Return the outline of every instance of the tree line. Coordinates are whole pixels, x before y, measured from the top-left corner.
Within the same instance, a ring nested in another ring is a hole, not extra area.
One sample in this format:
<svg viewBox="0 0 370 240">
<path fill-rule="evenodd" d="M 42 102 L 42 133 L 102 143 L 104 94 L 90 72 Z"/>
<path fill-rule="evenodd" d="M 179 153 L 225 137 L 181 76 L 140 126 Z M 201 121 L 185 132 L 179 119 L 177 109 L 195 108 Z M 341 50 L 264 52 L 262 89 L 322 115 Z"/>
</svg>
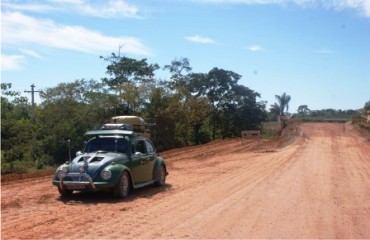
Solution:
<svg viewBox="0 0 370 240">
<path fill-rule="evenodd" d="M 122 115 L 139 115 L 152 125 L 152 140 L 161 151 L 173 148 L 206 143 L 216 139 L 240 136 L 241 130 L 261 130 L 264 122 L 277 120 L 278 116 L 290 115 L 288 111 L 291 98 L 288 94 L 275 95 L 277 102 L 270 106 L 269 112 L 266 108 L 266 102 L 262 101 L 259 93 L 239 83 L 242 76 L 232 71 L 214 67 L 207 73 L 193 72 L 188 58 L 174 59 L 171 63 L 161 68 L 169 72 L 168 79 L 156 79 L 155 72 L 161 67 L 157 64 L 148 63 L 146 59 L 136 59 L 118 56 L 113 53 L 109 56 L 100 58 L 107 63 L 105 78 L 97 80 L 76 79 L 72 82 L 60 83 L 56 86 L 44 89 L 40 94 L 41 102 L 34 106 L 30 105 L 28 98 L 13 90 L 11 83 L 1 83 L 1 155 L 2 173 L 15 172 L 25 172 L 28 168 L 51 166 L 62 163 L 68 159 L 69 151 L 73 154 L 82 148 L 85 140 L 84 134 L 87 130 L 96 129 L 109 122 L 112 117 Z M 354 110 L 345 111 L 329 109 L 311 111 L 307 105 L 301 105 L 292 117 L 323 116 L 334 116 L 356 114 Z M 364 111 L 369 112 L 370 101 L 365 104 Z"/>
<path fill-rule="evenodd" d="M 355 110 L 343 110 L 339 109 L 339 110 L 329 108 L 329 109 L 316 110 L 312 110 L 307 106 L 309 105 L 300 105 L 297 110 L 297 114 L 292 115 L 297 118 L 305 119 L 309 120 L 310 119 L 349 119 L 353 117 L 355 115 L 360 113 L 359 111 Z M 363 110 L 361 111 L 366 111 L 366 103 Z"/>
<path fill-rule="evenodd" d="M 149 64 L 146 59 L 139 60 L 127 57 L 121 57 L 112 53 L 109 57 L 100 57 L 107 62 L 106 77 L 99 80 L 90 80 L 80 79 L 48 88 L 40 92 L 41 103 L 33 107 L 25 96 L 21 96 L 20 92 L 13 91 L 10 83 L 1 83 L 1 137 L 2 141 L 1 148 L 2 172 L 10 171 L 24 171 L 28 165 L 36 164 L 38 168 L 58 164 L 67 160 L 69 145 L 72 153 L 81 149 L 85 140 L 84 133 L 88 130 L 99 128 L 102 124 L 110 122 L 111 117 L 122 115 L 139 115 L 154 125 L 152 135 L 152 141 L 162 150 L 204 143 L 220 138 L 228 138 L 240 135 L 240 131 L 246 129 L 261 129 L 263 121 L 267 121 L 266 103 L 260 100 L 260 94 L 249 88 L 238 83 L 242 76 L 232 71 L 215 67 L 206 73 L 193 73 L 188 58 L 182 58 L 176 59 L 162 68 L 169 72 L 169 79 L 157 79 L 154 72 L 161 67 L 157 64 Z"/>
</svg>

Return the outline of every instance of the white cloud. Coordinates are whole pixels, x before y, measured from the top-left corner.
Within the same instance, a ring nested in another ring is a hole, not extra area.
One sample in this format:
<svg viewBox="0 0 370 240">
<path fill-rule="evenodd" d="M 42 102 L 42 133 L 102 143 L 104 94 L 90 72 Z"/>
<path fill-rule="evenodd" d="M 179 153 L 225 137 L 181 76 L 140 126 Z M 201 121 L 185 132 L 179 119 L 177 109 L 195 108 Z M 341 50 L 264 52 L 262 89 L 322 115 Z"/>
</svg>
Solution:
<svg viewBox="0 0 370 240">
<path fill-rule="evenodd" d="M 60 3 L 75 4 L 81 4 L 85 1 L 83 0 L 49 0 L 51 2 L 56 3 Z"/>
<path fill-rule="evenodd" d="M 21 4 L 17 4 L 13 2 L 3 1 L 2 6 L 2 8 L 9 10 L 16 11 L 24 11 L 41 13 L 55 11 L 58 9 L 54 6 L 45 4 L 29 3 Z"/>
<path fill-rule="evenodd" d="M 135 6 L 131 5 L 130 5 L 124 1 L 118 0 L 111 0 L 106 4 L 98 6 L 98 5 L 80 4 L 76 6 L 78 8 L 86 15 L 105 18 L 128 17 L 137 17 L 138 10 Z"/>
<path fill-rule="evenodd" d="M 120 45 L 123 45 L 122 52 L 127 53 L 150 56 L 152 55 L 149 49 L 142 44 L 141 40 L 133 37 L 118 37 L 106 36 L 98 32 L 87 29 L 83 27 L 77 26 L 59 25 L 50 20 L 40 20 L 20 13 L 14 12 L 12 13 L 3 13 L 2 20 L 2 43 L 13 45 L 28 44 L 33 44 L 63 49 L 76 51 L 93 54 L 100 54 L 110 52 L 115 49 Z"/>
<path fill-rule="evenodd" d="M 221 3 L 230 4 L 280 4 L 285 1 L 279 0 L 193 0 L 191 1 L 202 3 L 214 3 L 223 4 Z"/>
<path fill-rule="evenodd" d="M 366 17 L 370 17 L 370 0 L 332 0 L 328 1 L 322 1 L 322 4 L 324 7 L 337 9 L 339 10 L 349 8 L 355 9 L 359 11 L 360 11 L 361 14 Z"/>
<path fill-rule="evenodd" d="M 215 42 L 214 40 L 209 38 L 196 35 L 192 36 L 186 36 L 185 39 L 190 41 L 192 42 L 204 44 L 214 44 Z"/>
<path fill-rule="evenodd" d="M 370 0 L 288 0 L 230 0 L 191 0 L 191 1 L 200 3 L 221 4 L 236 4 L 259 5 L 264 5 L 271 4 L 284 6 L 292 4 L 304 7 L 309 6 L 321 7 L 330 9 L 334 9 L 339 10 L 349 8 L 359 11 L 362 15 L 366 17 L 370 17 Z"/>
<path fill-rule="evenodd" d="M 363 5 L 363 10 L 366 16 L 366 17 L 370 17 L 370 1 L 368 0 L 366 0 L 364 4 Z"/>
<path fill-rule="evenodd" d="M 253 45 L 246 48 L 249 49 L 247 50 L 254 52 L 260 51 L 264 51 L 266 50 L 259 45 Z"/>
<path fill-rule="evenodd" d="M 136 6 L 129 4 L 123 0 L 96 1 L 74 0 L 48 0 L 41 4 L 33 2 L 17 3 L 9 1 L 3 1 L 2 7 L 7 10 L 18 11 L 23 11 L 43 13 L 58 12 L 63 12 L 96 17 L 105 18 L 138 18 L 138 9 Z"/>
<path fill-rule="evenodd" d="M 1 54 L 1 71 L 12 71 L 21 69 L 21 63 L 23 62 L 24 58 L 24 56 L 20 55 L 9 55 Z"/>
<path fill-rule="evenodd" d="M 33 50 L 27 49 L 19 49 L 20 52 L 24 54 L 38 59 L 43 60 L 46 58 L 40 55 L 40 54 Z"/>
<path fill-rule="evenodd" d="M 27 0 L 23 3 L 7 0 L 2 0 L 2 8 L 9 10 L 18 11 L 42 12 L 49 13 L 55 11 L 92 16 L 94 17 L 109 18 L 139 18 L 138 9 L 135 5 L 129 3 L 125 0 L 94 1 L 88 0 L 47 0 L 42 3 L 37 3 L 37 1 L 33 1 Z M 304 7 L 311 6 L 320 7 L 339 10 L 349 8 L 357 10 L 365 17 L 370 17 L 370 0 L 188 0 L 196 3 L 223 4 L 236 4 L 259 5 L 279 5 L 284 6 L 292 4 Z"/>
</svg>

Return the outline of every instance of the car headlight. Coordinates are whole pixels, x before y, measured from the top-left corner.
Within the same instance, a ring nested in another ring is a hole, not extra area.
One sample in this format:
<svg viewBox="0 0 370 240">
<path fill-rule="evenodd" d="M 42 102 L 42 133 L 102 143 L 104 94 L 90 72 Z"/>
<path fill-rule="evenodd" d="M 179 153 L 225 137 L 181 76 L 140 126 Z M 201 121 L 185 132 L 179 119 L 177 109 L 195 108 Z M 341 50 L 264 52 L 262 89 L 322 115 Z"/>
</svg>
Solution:
<svg viewBox="0 0 370 240">
<path fill-rule="evenodd" d="M 60 169 L 65 173 L 69 172 L 68 171 L 68 166 L 64 166 Z"/>
<path fill-rule="evenodd" d="M 66 173 L 62 170 L 61 169 L 57 171 L 57 175 L 56 173 L 58 179 L 63 178 L 66 176 Z"/>
<path fill-rule="evenodd" d="M 102 179 L 104 180 L 108 180 L 110 179 L 112 175 L 110 171 L 105 169 L 101 171 L 101 175 L 100 173 Z"/>
<path fill-rule="evenodd" d="M 60 178 L 64 178 L 65 177 L 67 172 L 68 172 L 68 166 L 63 166 L 59 167 L 59 168 L 56 173 L 57 176 L 60 180 Z"/>
</svg>

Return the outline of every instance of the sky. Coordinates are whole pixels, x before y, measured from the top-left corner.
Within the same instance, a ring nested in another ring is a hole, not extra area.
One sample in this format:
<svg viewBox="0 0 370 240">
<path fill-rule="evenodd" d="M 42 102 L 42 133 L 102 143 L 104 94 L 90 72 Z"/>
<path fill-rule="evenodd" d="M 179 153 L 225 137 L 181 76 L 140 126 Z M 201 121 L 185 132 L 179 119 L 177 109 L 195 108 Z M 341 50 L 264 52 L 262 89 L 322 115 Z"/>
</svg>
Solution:
<svg viewBox="0 0 370 240">
<path fill-rule="evenodd" d="M 98 80 L 106 76 L 106 62 L 99 56 L 109 56 L 112 52 L 138 60 L 146 58 L 149 63 L 156 63 L 163 67 L 175 59 L 188 58 L 193 72 L 206 73 L 215 67 L 235 72 L 242 76 L 239 83 L 261 94 L 259 101 L 267 101 L 267 108 L 276 101 L 275 96 L 285 92 L 291 96 L 289 112 L 294 113 L 300 105 L 307 105 L 312 110 L 332 108 L 345 110 L 362 108 L 370 98 L 370 0 L 175 0 L 46 0 L 42 1 L 20 0 L 1 0 L 1 83 L 12 83 L 12 90 L 20 92 L 31 99 L 30 94 L 23 91 L 30 91 L 32 83 L 36 86 L 35 90 L 42 90 L 79 79 Z M 155 74 L 158 79 L 169 79 L 169 73 L 159 69 Z M 36 102 L 40 100 L 36 95 Z"/>
</svg>

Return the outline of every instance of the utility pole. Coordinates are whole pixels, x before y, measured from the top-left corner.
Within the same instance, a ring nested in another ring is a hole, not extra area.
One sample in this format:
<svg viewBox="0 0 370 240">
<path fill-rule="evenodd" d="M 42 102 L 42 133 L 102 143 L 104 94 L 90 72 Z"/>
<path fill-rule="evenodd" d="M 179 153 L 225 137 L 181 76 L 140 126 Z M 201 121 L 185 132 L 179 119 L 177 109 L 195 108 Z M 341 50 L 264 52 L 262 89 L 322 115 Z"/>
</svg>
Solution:
<svg viewBox="0 0 370 240">
<path fill-rule="evenodd" d="M 121 48 L 126 44 L 119 44 L 119 47 L 118 56 L 120 59 L 120 56 Z"/>
<path fill-rule="evenodd" d="M 31 86 L 31 91 L 23 91 L 26 93 L 31 93 L 32 112 L 32 114 L 31 118 L 32 122 L 35 122 L 35 105 L 34 96 L 35 92 L 40 92 L 42 91 L 38 91 L 34 90 L 35 86 L 33 83 Z M 32 145 L 32 157 L 35 162 L 35 148 L 34 144 L 36 141 L 36 137 L 34 132 L 33 136 Z M 38 165 L 38 162 L 35 164 Z"/>
<path fill-rule="evenodd" d="M 34 96 L 35 92 L 40 92 L 42 91 L 38 91 L 34 90 L 35 86 L 33 83 L 31 86 L 31 91 L 23 91 L 26 93 L 31 93 L 31 97 L 32 109 L 32 119 L 34 122 L 35 118 L 35 105 Z"/>
</svg>

